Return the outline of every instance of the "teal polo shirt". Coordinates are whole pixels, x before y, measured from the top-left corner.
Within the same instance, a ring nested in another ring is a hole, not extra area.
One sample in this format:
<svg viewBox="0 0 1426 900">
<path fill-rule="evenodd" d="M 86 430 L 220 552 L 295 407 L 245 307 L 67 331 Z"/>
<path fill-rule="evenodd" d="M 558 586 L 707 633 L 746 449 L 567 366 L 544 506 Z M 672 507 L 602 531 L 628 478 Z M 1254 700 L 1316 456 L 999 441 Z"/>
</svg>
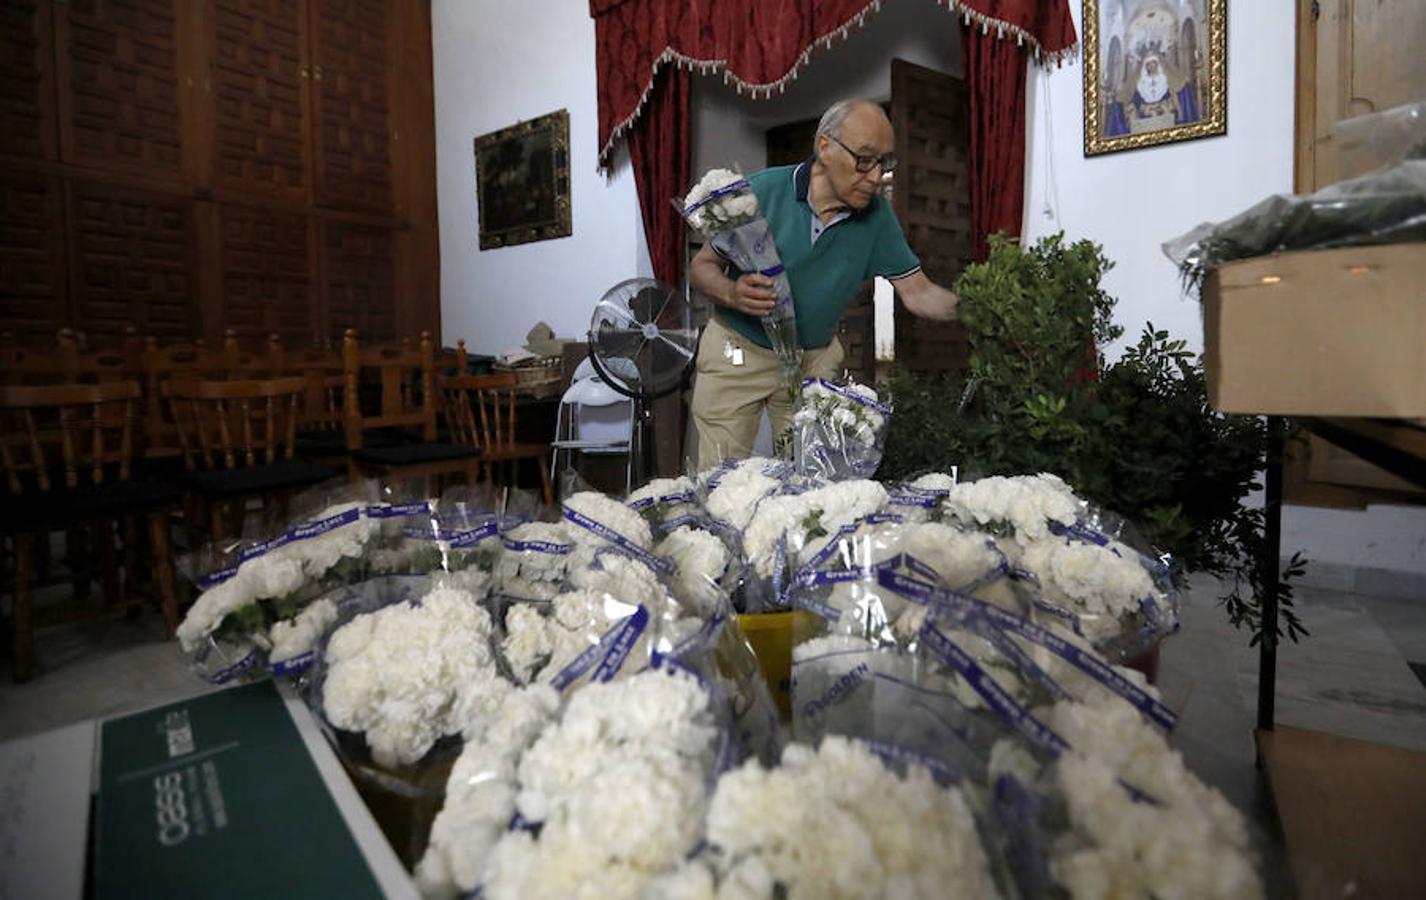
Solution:
<svg viewBox="0 0 1426 900">
<path fill-rule="evenodd" d="M 864 209 L 843 215 L 822 227 L 809 202 L 811 163 L 810 159 L 797 165 L 766 169 L 747 177 L 768 222 L 792 288 L 799 341 L 803 349 L 825 346 L 835 335 L 839 318 L 867 279 L 879 275 L 895 281 L 920 271 L 920 262 L 909 246 L 886 197 L 878 194 Z M 771 347 L 758 318 L 720 306 L 715 313 L 730 327 L 759 346 Z"/>
</svg>

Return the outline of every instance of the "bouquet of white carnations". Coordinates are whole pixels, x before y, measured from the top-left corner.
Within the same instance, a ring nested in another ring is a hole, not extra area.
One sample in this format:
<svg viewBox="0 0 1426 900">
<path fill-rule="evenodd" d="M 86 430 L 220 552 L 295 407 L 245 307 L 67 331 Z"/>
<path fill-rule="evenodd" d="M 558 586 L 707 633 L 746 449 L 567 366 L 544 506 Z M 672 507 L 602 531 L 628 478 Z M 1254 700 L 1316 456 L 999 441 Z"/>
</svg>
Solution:
<svg viewBox="0 0 1426 900">
<path fill-rule="evenodd" d="M 373 511 L 384 508 L 376 502 L 375 484 L 365 482 L 333 489 L 324 487 L 300 497 L 295 506 L 311 512 L 287 526 L 275 528 L 266 539 L 242 542 L 225 552 L 209 548 L 199 557 L 210 565 L 207 571 L 195 574 L 194 581 L 202 592 L 190 608 L 177 632 L 183 650 L 192 654 L 195 670 L 206 680 L 221 684 L 269 663 L 287 663 L 310 650 L 310 638 L 318 634 L 329 613 L 320 608 L 301 618 L 306 608 L 329 590 L 364 579 L 381 530 Z M 190 560 L 189 571 L 199 567 Z"/>
<path fill-rule="evenodd" d="M 841 529 L 879 511 L 887 499 L 886 490 L 878 483 L 866 479 L 823 484 L 803 490 L 807 484 L 792 484 L 784 487 L 784 493 L 760 501 L 743 535 L 742 547 L 747 564 L 745 591 L 747 611 L 756 612 L 789 608 L 789 593 L 796 570 L 837 538 Z"/>
<path fill-rule="evenodd" d="M 989 763 L 995 818 L 1010 837 L 1014 870 L 1026 897 L 1063 893 L 1074 898 L 1176 896 L 1254 900 L 1263 896 L 1246 821 L 1216 790 L 1203 784 L 1187 768 L 1162 734 L 1125 704 L 1062 702 L 1036 712 L 1071 745 L 1051 756 L 1029 752 L 1019 740 L 1007 739 L 994 746 Z"/>
<path fill-rule="evenodd" d="M 736 170 L 712 169 L 682 198 L 674 200 L 674 204 L 689 225 L 709 242 L 719 254 L 744 273 L 760 273 L 772 280 L 777 297 L 776 306 L 760 320 L 773 348 L 778 357 L 789 398 L 794 398 L 801 375 L 800 368 L 802 352 L 798 341 L 794 301 L 789 281 L 782 264 L 768 223 L 760 211 L 757 198 L 747 181 Z"/>
<path fill-rule="evenodd" d="M 1101 652 L 1115 659 L 1128 659 L 1145 652 L 1177 628 L 1176 600 L 1166 560 L 1132 548 L 1112 533 L 1124 529 L 1108 527 L 1113 517 L 1095 510 L 1056 475 L 1045 473 L 1033 476 L 990 477 L 954 485 L 941 503 L 947 521 L 960 527 L 981 529 L 995 535 L 1013 576 L 1027 590 L 1037 621 L 1057 621 L 1088 639 Z"/>
<path fill-rule="evenodd" d="M 646 896 L 693 898 L 859 898 L 876 896 L 993 898 L 1001 896 L 968 794 L 957 786 L 940 783 L 935 770 L 915 761 L 897 760 L 905 774 L 897 775 L 864 743 L 829 736 L 816 748 L 801 744 L 788 745 L 777 768 L 766 769 L 752 762 L 722 777 L 708 807 L 706 849 L 659 882 Z"/>
<path fill-rule="evenodd" d="M 408 767 L 420 761 L 442 738 L 478 730 L 514 685 L 500 677 L 495 663 L 493 618 L 483 604 L 469 591 L 442 585 L 439 574 L 434 580 L 413 576 L 373 579 L 358 587 L 341 612 L 344 622 L 333 630 L 320 650 L 312 691 L 322 718 L 337 730 L 362 737 L 373 761 L 384 769 Z"/>
<path fill-rule="evenodd" d="M 710 784 L 729 741 L 719 707 L 699 676 L 677 666 L 660 666 L 619 681 L 591 684 L 576 690 L 556 724 L 546 729 L 520 759 L 516 771 L 515 809 L 519 826 L 503 833 L 485 858 L 479 880 L 481 897 L 508 898 L 631 897 L 662 896 L 652 889 L 655 880 L 677 869 L 702 840 Z"/>
<path fill-rule="evenodd" d="M 841 385 L 818 377 L 803 380 L 793 420 L 793 451 L 798 471 L 801 475 L 833 480 L 873 477 L 880 463 L 892 409 L 879 399 L 875 389 L 849 379 Z"/>
</svg>

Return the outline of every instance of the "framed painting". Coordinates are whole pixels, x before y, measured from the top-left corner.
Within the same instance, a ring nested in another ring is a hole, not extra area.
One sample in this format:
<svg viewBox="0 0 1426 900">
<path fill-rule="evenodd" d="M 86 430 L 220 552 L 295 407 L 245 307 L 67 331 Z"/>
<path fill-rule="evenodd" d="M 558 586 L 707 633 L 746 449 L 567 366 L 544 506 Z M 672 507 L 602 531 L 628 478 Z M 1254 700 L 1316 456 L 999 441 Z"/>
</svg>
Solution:
<svg viewBox="0 0 1426 900">
<path fill-rule="evenodd" d="M 572 234 L 569 173 L 569 116 L 564 109 L 476 137 L 474 143 L 479 224 L 479 247 L 483 250 L 567 236 Z"/>
<path fill-rule="evenodd" d="M 1083 78 L 1086 156 L 1226 134 L 1226 0 L 1083 0 Z"/>
</svg>

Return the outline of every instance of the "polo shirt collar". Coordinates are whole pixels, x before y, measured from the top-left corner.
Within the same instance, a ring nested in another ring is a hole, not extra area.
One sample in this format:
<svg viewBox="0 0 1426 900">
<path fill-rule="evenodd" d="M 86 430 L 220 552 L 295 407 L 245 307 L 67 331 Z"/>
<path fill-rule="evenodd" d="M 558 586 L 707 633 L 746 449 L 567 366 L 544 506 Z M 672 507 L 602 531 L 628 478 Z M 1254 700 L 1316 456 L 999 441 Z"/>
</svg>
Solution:
<svg viewBox="0 0 1426 900">
<path fill-rule="evenodd" d="M 810 207 L 810 188 L 812 164 L 815 158 L 811 157 L 796 165 L 792 173 L 793 184 L 796 198 Z M 873 202 L 859 211 L 845 206 L 834 221 L 839 221 L 843 218 L 857 217 L 869 213 L 878 198 L 873 198 Z M 816 210 L 812 209 L 813 215 L 816 219 Z"/>
</svg>

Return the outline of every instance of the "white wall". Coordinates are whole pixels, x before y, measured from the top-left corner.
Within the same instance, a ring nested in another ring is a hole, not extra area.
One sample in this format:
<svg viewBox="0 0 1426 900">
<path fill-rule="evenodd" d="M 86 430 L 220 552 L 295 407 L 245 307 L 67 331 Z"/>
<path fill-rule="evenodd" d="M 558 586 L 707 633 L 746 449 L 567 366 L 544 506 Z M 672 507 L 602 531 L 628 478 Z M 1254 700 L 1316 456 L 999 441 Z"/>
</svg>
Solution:
<svg viewBox="0 0 1426 900">
<path fill-rule="evenodd" d="M 561 336 L 581 336 L 587 331 L 590 311 L 605 289 L 627 278 L 652 275 L 632 173 L 624 157 L 610 179 L 597 172 L 597 121 L 594 26 L 586 3 L 567 0 L 434 0 L 432 11 L 433 66 L 436 116 L 436 155 L 441 253 L 441 299 L 443 338 L 448 345 L 463 337 L 474 352 L 495 353 L 521 345 L 530 327 L 543 319 Z M 572 237 L 480 251 L 473 146 L 474 137 L 563 108 L 570 115 Z"/>
<path fill-rule="evenodd" d="M 1289 3 L 1229 3 L 1228 48 L 1228 133 L 1223 136 L 1086 158 L 1083 154 L 1082 68 L 1078 60 L 1055 70 L 1031 69 L 1026 109 L 1028 132 L 1024 234 L 1027 241 L 1064 229 L 1069 240 L 1088 238 L 1102 244 L 1115 267 L 1104 280 L 1105 288 L 1118 299 L 1116 317 L 1126 334 L 1109 352 L 1116 355 L 1150 321 L 1202 350 L 1202 319 L 1196 298 L 1183 296 L 1176 269 L 1158 246 L 1201 222 L 1225 219 L 1272 193 L 1292 192 L 1295 77 L 1295 9 Z M 1311 559 L 1329 563 L 1426 573 L 1426 508 L 1374 507 L 1364 512 L 1289 506 L 1284 513 L 1283 550 L 1303 549 Z M 1081 26 L 1082 5 L 1070 3 L 1077 27 Z"/>
</svg>

